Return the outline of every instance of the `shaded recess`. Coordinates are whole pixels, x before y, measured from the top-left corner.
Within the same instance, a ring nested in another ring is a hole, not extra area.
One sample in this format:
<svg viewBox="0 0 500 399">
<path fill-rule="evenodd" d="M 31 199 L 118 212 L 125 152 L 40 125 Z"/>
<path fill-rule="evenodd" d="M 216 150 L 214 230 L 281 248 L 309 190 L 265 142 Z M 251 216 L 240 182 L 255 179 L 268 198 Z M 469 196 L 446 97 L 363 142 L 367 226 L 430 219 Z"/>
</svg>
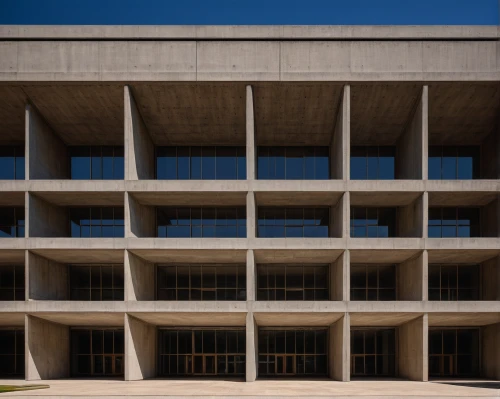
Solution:
<svg viewBox="0 0 500 399">
<path fill-rule="evenodd" d="M 26 94 L 20 86 L 6 86 L 0 85 L 0 142 L 2 145 L 23 144 L 25 140 L 25 114 L 24 110 L 27 100 Z"/>
</svg>

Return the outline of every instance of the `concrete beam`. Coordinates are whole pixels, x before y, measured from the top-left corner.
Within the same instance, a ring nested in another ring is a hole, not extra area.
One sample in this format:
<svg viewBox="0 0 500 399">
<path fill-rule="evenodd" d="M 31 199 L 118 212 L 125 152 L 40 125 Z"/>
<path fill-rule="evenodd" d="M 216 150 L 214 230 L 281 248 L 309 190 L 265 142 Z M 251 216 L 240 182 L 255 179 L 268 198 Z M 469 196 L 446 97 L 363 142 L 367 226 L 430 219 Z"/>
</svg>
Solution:
<svg viewBox="0 0 500 399">
<path fill-rule="evenodd" d="M 146 261 L 127 250 L 125 250 L 124 273 L 124 292 L 126 301 L 151 301 L 155 300 L 155 264 Z"/>
<path fill-rule="evenodd" d="M 69 300 L 69 294 L 68 290 L 69 284 L 69 275 L 67 265 L 51 260 L 27 251 L 26 264 L 27 276 L 27 286 L 28 300 Z"/>
<path fill-rule="evenodd" d="M 258 327 L 252 312 L 248 312 L 246 316 L 246 382 L 252 382 L 256 380 L 258 373 Z"/>
<path fill-rule="evenodd" d="M 398 352 L 398 366 L 400 376 L 415 381 L 428 381 L 428 317 L 425 313 L 424 315 L 403 324 L 399 327 Z"/>
<path fill-rule="evenodd" d="M 26 179 L 62 179 L 69 178 L 70 174 L 67 149 L 64 143 L 53 131 L 33 105 L 29 104 L 25 108 L 25 112 L 26 122 L 25 126 L 26 138 L 26 146 L 25 157 L 26 161 L 25 176 Z"/>
<path fill-rule="evenodd" d="M 155 147 L 147 128 L 140 114 L 130 86 L 126 85 L 124 88 L 124 105 L 125 157 L 125 180 L 154 179 L 155 175 Z"/>
<path fill-rule="evenodd" d="M 338 381 L 350 381 L 350 317 L 348 313 L 344 313 L 346 314 L 329 327 L 329 349 L 328 353 L 329 361 L 329 377 Z"/>
<path fill-rule="evenodd" d="M 156 355 L 157 331 L 156 327 L 125 313 L 124 331 L 125 335 L 125 381 L 142 380 L 148 378 L 152 378 L 156 376 Z"/>
<path fill-rule="evenodd" d="M 69 352 L 70 348 L 69 327 L 47 321 L 31 315 L 25 315 L 25 351 L 26 355 L 25 374 L 26 381 L 68 378 L 70 373 L 70 356 Z"/>
</svg>

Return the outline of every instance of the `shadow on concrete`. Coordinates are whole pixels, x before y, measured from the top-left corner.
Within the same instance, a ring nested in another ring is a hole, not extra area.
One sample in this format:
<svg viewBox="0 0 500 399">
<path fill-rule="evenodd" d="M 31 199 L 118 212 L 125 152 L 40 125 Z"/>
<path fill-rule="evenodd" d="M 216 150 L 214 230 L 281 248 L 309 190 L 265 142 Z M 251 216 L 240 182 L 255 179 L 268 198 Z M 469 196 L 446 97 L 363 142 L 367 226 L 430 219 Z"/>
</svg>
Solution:
<svg viewBox="0 0 500 399">
<path fill-rule="evenodd" d="M 500 381 L 480 381 L 482 380 L 474 381 L 461 381 L 457 380 L 453 381 L 445 380 L 447 381 L 433 380 L 428 382 L 443 384 L 458 386 L 470 387 L 475 388 L 480 388 L 500 390 Z"/>
</svg>

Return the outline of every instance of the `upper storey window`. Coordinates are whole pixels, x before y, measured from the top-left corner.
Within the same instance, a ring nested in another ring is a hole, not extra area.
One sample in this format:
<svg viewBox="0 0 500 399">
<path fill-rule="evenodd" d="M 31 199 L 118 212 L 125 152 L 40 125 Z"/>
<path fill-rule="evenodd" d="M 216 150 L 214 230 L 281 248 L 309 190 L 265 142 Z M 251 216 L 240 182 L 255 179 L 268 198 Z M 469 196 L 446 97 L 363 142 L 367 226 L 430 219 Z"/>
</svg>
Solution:
<svg viewBox="0 0 500 399">
<path fill-rule="evenodd" d="M 69 151 L 71 172 L 71 179 L 78 180 L 115 180 L 124 179 L 124 150 L 122 146 L 78 146 L 74 147 L 69 147 Z"/>
<path fill-rule="evenodd" d="M 395 147 L 391 146 L 353 146 L 351 149 L 350 171 L 352 180 L 395 180 Z"/>
<path fill-rule="evenodd" d="M 24 148 L 21 146 L 0 146 L 0 180 L 21 180 L 25 179 L 25 159 Z"/>
<path fill-rule="evenodd" d="M 369 238 L 391 237 L 395 237 L 396 213 L 396 208 L 390 208 L 360 207 L 351 207 L 351 223 L 350 227 L 351 231 L 351 237 L 371 237 Z"/>
<path fill-rule="evenodd" d="M 13 238 L 18 237 L 25 237 L 25 216 L 24 218 L 25 210 L 23 207 L 0 207 L 0 237 L 9 237 Z"/>
<path fill-rule="evenodd" d="M 83 208 L 74 208 L 70 209 L 71 228 L 71 237 L 82 237 L 86 238 L 105 237 L 124 237 L 124 211 L 122 207 L 93 207 Z"/>
<path fill-rule="evenodd" d="M 257 175 L 258 179 L 273 179 L 296 180 L 326 180 L 330 178 L 329 155 L 329 147 L 258 147 L 258 154 Z"/>
<path fill-rule="evenodd" d="M 447 207 L 443 208 L 429 208 L 428 236 L 431 238 L 468 237 L 481 237 L 480 224 L 480 209 L 467 207 L 463 208 L 451 207 Z"/>
<path fill-rule="evenodd" d="M 479 179 L 479 158 L 480 148 L 477 146 L 431 146 L 429 149 L 429 159 L 428 172 L 430 180 L 453 179 Z"/>
<path fill-rule="evenodd" d="M 260 207 L 258 210 L 258 237 L 270 238 L 297 237 L 329 237 L 329 208 L 306 208 Z"/>
<path fill-rule="evenodd" d="M 157 147 L 156 152 L 156 176 L 158 180 L 242 180 L 246 179 L 246 151 L 245 147 L 230 147 L 218 146 L 220 147 L 209 146 L 203 147 L 176 146 L 172 147 Z"/>
</svg>

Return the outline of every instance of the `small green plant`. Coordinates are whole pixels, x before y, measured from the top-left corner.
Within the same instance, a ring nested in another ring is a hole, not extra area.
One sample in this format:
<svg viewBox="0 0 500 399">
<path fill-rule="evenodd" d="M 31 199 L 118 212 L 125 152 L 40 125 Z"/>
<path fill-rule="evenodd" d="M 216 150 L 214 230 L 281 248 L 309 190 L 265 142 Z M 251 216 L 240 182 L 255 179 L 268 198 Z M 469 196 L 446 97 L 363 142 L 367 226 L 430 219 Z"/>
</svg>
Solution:
<svg viewBox="0 0 500 399">
<path fill-rule="evenodd" d="M 49 385 L 0 385 L 0 393 L 29 390 L 40 389 L 50 388 L 49 387 Z"/>
</svg>

